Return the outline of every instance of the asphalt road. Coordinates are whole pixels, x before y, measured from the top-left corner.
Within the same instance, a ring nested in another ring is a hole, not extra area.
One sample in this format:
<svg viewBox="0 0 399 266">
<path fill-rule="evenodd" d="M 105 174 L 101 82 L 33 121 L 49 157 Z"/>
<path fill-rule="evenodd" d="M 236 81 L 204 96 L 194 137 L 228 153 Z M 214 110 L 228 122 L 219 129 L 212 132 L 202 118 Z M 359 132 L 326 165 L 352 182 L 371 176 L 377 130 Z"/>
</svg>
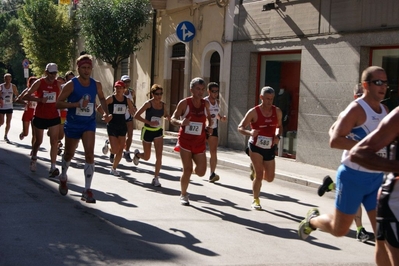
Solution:
<svg viewBox="0 0 399 266">
<path fill-rule="evenodd" d="M 22 111 L 15 110 L 9 137 L 11 144 L 3 141 L 4 126 L 0 127 L 0 244 L 0 265 L 374 265 L 374 243 L 360 243 L 355 240 L 354 225 L 347 237 L 337 238 L 320 231 L 313 232 L 307 241 L 299 240 L 297 233 L 298 224 L 310 208 L 318 206 L 322 213 L 333 211 L 334 201 L 331 193 L 321 198 L 315 193 L 316 189 L 280 180 L 263 184 L 261 197 L 262 211 L 251 210 L 251 183 L 246 172 L 232 167 L 220 166 L 217 170 L 222 179 L 216 184 L 208 183 L 206 177 L 192 176 L 189 188 L 191 207 L 181 206 L 179 202 L 181 165 L 180 160 L 165 153 L 161 175 L 162 188 L 152 188 L 154 156 L 147 162 L 141 162 L 137 167 L 122 160 L 120 167 L 121 177 L 109 176 L 110 161 L 100 152 L 105 138 L 101 135 L 96 136 L 96 170 L 92 186 L 97 204 L 88 204 L 80 200 L 84 182 L 82 145 L 79 146 L 68 173 L 70 191 L 66 197 L 59 194 L 57 180 L 47 178 L 49 163 L 49 138 L 44 139 L 43 147 L 38 154 L 38 171 L 32 174 L 29 169 L 30 137 L 21 141 L 17 138 L 22 126 L 21 121 Z M 365 214 L 363 219 L 367 230 L 372 230 Z"/>
</svg>

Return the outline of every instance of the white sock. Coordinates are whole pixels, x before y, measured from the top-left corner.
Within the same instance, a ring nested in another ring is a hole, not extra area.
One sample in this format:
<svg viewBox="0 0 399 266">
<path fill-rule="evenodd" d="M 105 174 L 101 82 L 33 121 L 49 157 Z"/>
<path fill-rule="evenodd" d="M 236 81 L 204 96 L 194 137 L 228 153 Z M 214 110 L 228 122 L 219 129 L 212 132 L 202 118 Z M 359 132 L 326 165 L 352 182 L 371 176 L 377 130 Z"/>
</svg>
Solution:
<svg viewBox="0 0 399 266">
<path fill-rule="evenodd" d="M 92 180 L 93 177 L 95 164 L 90 164 L 86 163 L 84 167 L 85 183 L 85 190 L 86 190 L 90 189 Z"/>
<path fill-rule="evenodd" d="M 63 155 L 62 164 L 62 173 L 61 177 L 63 177 L 67 176 L 67 171 L 70 165 L 70 162 L 66 162 L 64 158 L 64 157 Z"/>
</svg>

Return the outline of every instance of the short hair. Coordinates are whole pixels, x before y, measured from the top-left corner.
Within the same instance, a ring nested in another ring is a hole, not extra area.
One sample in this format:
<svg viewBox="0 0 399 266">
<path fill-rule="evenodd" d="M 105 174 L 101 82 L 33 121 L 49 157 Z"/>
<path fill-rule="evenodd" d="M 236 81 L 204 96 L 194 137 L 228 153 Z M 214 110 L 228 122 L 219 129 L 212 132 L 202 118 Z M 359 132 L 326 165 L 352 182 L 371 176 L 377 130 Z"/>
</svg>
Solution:
<svg viewBox="0 0 399 266">
<path fill-rule="evenodd" d="M 260 94 L 260 95 L 271 94 L 275 94 L 275 92 L 273 88 L 269 86 L 266 86 L 262 88 Z"/>
<path fill-rule="evenodd" d="M 91 60 L 91 61 L 93 60 L 91 55 L 87 54 L 82 54 L 84 55 L 79 56 L 77 60 L 77 65 L 80 61 L 85 60 Z"/>
<path fill-rule="evenodd" d="M 362 82 L 366 81 L 371 81 L 372 76 L 374 72 L 380 71 L 385 72 L 385 71 L 382 67 L 376 66 L 369 66 L 362 72 L 361 79 Z"/>
<path fill-rule="evenodd" d="M 219 88 L 219 84 L 215 82 L 210 82 L 209 84 L 208 82 L 207 89 L 210 90 L 213 88 Z"/>
<path fill-rule="evenodd" d="M 193 88 L 195 85 L 200 84 L 200 85 L 205 84 L 205 82 L 202 78 L 198 77 L 197 77 L 193 79 L 192 79 L 190 83 L 190 88 Z"/>
<path fill-rule="evenodd" d="M 66 72 L 64 77 L 66 78 L 71 75 L 74 76 L 76 75 L 72 72 L 74 71 L 69 71 L 67 72 Z"/>
<path fill-rule="evenodd" d="M 158 84 L 153 84 L 150 90 L 151 95 L 152 94 L 156 91 L 159 90 L 163 90 L 162 86 Z"/>
</svg>

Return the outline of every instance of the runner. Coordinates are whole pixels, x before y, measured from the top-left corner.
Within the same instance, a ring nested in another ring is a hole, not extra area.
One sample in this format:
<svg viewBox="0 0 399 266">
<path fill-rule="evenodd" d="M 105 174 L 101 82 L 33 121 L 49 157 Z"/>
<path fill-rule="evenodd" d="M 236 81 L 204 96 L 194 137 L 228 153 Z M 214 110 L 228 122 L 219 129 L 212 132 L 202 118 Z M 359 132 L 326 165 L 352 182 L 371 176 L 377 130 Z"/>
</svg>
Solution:
<svg viewBox="0 0 399 266">
<path fill-rule="evenodd" d="M 203 99 L 208 101 L 210 105 L 210 113 L 213 121 L 212 125 L 213 131 L 212 135 L 207 135 L 207 139 L 209 148 L 210 156 L 209 162 L 210 166 L 210 173 L 209 182 L 213 183 L 219 180 L 221 178 L 215 172 L 217 161 L 218 136 L 219 120 L 223 122 L 227 121 L 227 117 L 220 115 L 219 98 L 218 100 L 219 94 L 219 85 L 214 82 L 210 82 L 207 86 L 208 96 Z"/>
<path fill-rule="evenodd" d="M 361 78 L 363 89 L 363 96 L 350 103 L 336 122 L 330 138 L 330 147 L 344 150 L 342 155 L 341 164 L 337 170 L 336 183 L 336 194 L 335 209 L 334 213 L 320 215 L 319 210 L 316 208 L 309 210 L 304 220 L 299 224 L 298 233 L 299 237 L 304 240 L 314 231 L 318 228 L 323 231 L 331 234 L 335 236 L 343 236 L 347 234 L 359 207 L 362 203 L 366 210 L 375 234 L 376 230 L 376 215 L 377 193 L 383 179 L 383 173 L 380 171 L 373 171 L 365 168 L 349 160 L 349 150 L 374 130 L 376 129 L 378 125 L 388 112 L 388 108 L 380 103 L 382 99 L 384 99 L 387 88 L 387 75 L 383 68 L 375 66 L 370 66 L 363 71 Z M 387 149 L 383 149 L 379 152 L 380 156 L 387 157 Z M 382 263 L 378 265 L 388 265 Z"/>
<path fill-rule="evenodd" d="M 36 101 L 23 101 L 22 99 L 25 94 L 32 85 L 37 79 L 36 77 L 32 76 L 28 78 L 27 87 L 16 99 L 16 102 L 22 103 L 25 105 L 24 108 L 24 112 L 22 118 L 23 129 L 22 131 L 19 135 L 19 139 L 22 140 L 29 134 L 29 127 L 32 127 L 32 135 L 31 142 L 32 146 L 35 141 L 35 137 L 34 133 L 33 124 L 30 122 L 32 121 L 37 103 Z"/>
<path fill-rule="evenodd" d="M 60 112 L 61 123 L 59 127 L 58 148 L 58 155 L 61 155 L 62 153 L 62 149 L 63 145 L 62 141 L 64 137 L 64 125 L 66 118 L 68 109 L 61 109 Z M 58 77 L 62 79 L 59 79 L 59 80 L 61 84 L 61 88 L 62 90 L 65 85 L 65 83 L 72 79 L 75 76 L 73 72 L 72 71 L 68 71 L 65 75 L 65 77 L 64 78 L 60 77 Z"/>
<path fill-rule="evenodd" d="M 192 96 L 185 98 L 179 102 L 171 118 L 171 123 L 176 126 L 180 126 L 178 137 L 178 141 L 180 148 L 180 155 L 183 167 L 183 172 L 180 179 L 181 189 L 180 201 L 182 205 L 189 206 L 189 196 L 187 192 L 191 174 L 194 173 L 201 177 L 205 175 L 207 166 L 206 155 L 206 132 L 212 135 L 212 121 L 209 109 L 209 102 L 204 100 L 203 97 L 205 90 L 205 81 L 201 78 L 194 78 L 190 83 L 190 89 Z M 197 165 L 193 169 L 193 161 Z M 206 127 L 206 120 L 208 120 L 208 127 Z"/>
<path fill-rule="evenodd" d="M 143 146 L 143 153 L 141 153 L 136 149 L 133 161 L 137 166 L 140 158 L 146 161 L 150 160 L 152 142 L 154 142 L 155 151 L 156 157 L 154 177 L 151 184 L 157 187 L 161 187 L 161 183 L 159 181 L 160 176 L 159 175 L 162 163 L 163 139 L 162 116 L 169 120 L 170 117 L 165 108 L 165 103 L 161 101 L 163 93 L 163 89 L 159 84 L 154 84 L 151 88 L 150 93 L 152 97 L 141 106 L 134 116 L 135 119 L 144 123 L 145 124 L 142 129 L 141 138 Z M 143 112 L 145 112 L 145 118 L 141 117 Z"/>
<path fill-rule="evenodd" d="M 7 73 L 4 76 L 4 83 L 0 84 L 0 98 L 1 102 L 0 107 L 0 128 L 4 123 L 4 116 L 6 116 L 6 125 L 5 130 L 4 139 L 7 143 L 11 143 L 10 142 L 8 138 L 8 133 L 10 129 L 13 111 L 13 103 L 15 100 L 15 96 L 16 98 L 19 94 L 17 88 L 14 84 L 11 83 L 12 79 L 12 78 L 11 74 Z"/>
<path fill-rule="evenodd" d="M 59 69 L 55 63 L 47 63 L 45 70 L 45 76 L 37 80 L 28 90 L 22 99 L 29 101 L 36 101 L 37 104 L 32 122 L 35 136 L 35 142 L 33 143 L 31 156 L 30 169 L 34 173 L 36 169 L 37 153 L 43 140 L 43 134 L 45 129 L 48 129 L 48 134 L 50 138 L 50 143 L 51 147 L 50 152 L 50 158 L 51 164 L 49 172 L 49 177 L 55 177 L 59 175 L 59 171 L 56 167 L 56 159 L 58 147 L 58 133 L 60 121 L 60 116 L 55 104 L 60 92 L 60 83 L 55 79 Z"/>
<path fill-rule="evenodd" d="M 399 265 L 399 185 L 399 149 L 398 145 L 399 129 L 397 126 L 399 122 L 399 110 L 397 107 L 388 114 L 374 131 L 357 144 L 350 150 L 349 157 L 351 161 L 369 169 L 379 171 L 390 172 L 387 176 L 378 196 L 377 216 L 376 218 L 377 224 L 375 257 L 377 265 Z M 379 151 L 389 146 L 391 148 L 389 156 L 386 159 L 378 155 Z"/>
<path fill-rule="evenodd" d="M 132 110 L 128 109 L 127 108 L 125 116 L 127 127 L 127 133 L 126 137 L 125 150 L 123 155 L 126 161 L 128 162 L 132 162 L 132 160 L 130 154 L 130 148 L 132 143 L 133 137 L 133 126 L 134 128 L 133 120 L 133 116 L 130 114 L 132 113 L 134 114 L 137 110 L 135 103 L 136 103 L 136 94 L 134 90 L 130 87 L 131 80 L 129 76 L 128 75 L 124 75 L 121 77 L 121 81 L 125 83 L 125 89 L 124 94 L 127 98 L 132 104 Z"/>
<path fill-rule="evenodd" d="M 127 129 L 127 125 L 125 122 L 125 117 L 126 109 L 133 113 L 133 105 L 124 94 L 125 87 L 125 83 L 121 81 L 117 81 L 114 86 L 114 94 L 107 97 L 106 101 L 108 108 L 109 114 L 112 114 L 112 118 L 107 124 L 107 130 L 109 141 L 111 148 L 111 153 L 115 155 L 112 168 L 110 170 L 110 174 L 116 176 L 120 176 L 120 173 L 116 169 L 122 157 L 123 151 L 125 144 Z M 104 112 L 101 107 L 101 104 L 96 108 L 103 114 Z"/>
<path fill-rule="evenodd" d="M 250 136 L 247 149 L 245 150 L 251 159 L 251 165 L 255 174 L 252 183 L 253 197 L 253 201 L 251 205 L 252 209 L 258 210 L 262 209 L 259 198 L 263 179 L 269 182 L 273 182 L 275 175 L 275 151 L 283 131 L 282 118 L 282 111 L 277 107 L 272 104 L 275 96 L 275 92 L 273 88 L 266 86 L 261 89 L 260 96 L 261 103 L 248 111 L 238 126 L 238 131 L 245 136 Z M 251 130 L 246 129 L 250 126 Z"/>
<path fill-rule="evenodd" d="M 96 203 L 91 187 L 95 167 L 94 162 L 94 156 L 95 134 L 96 127 L 95 104 L 96 96 L 98 96 L 102 107 L 105 112 L 103 116 L 104 121 L 108 122 L 112 119 L 112 115 L 108 114 L 106 102 L 102 89 L 101 83 L 91 78 L 92 68 L 92 58 L 89 54 L 84 54 L 77 59 L 78 71 L 79 75 L 68 82 L 64 87 L 56 103 L 58 109 L 68 108 L 67 117 L 64 125 L 65 137 L 65 147 L 62 162 L 62 171 L 59 177 L 59 191 L 62 196 L 68 194 L 67 177 L 67 171 L 80 139 L 82 140 L 85 156 L 84 175 L 85 179 L 85 187 L 82 194 L 81 200 L 91 203 Z"/>
</svg>

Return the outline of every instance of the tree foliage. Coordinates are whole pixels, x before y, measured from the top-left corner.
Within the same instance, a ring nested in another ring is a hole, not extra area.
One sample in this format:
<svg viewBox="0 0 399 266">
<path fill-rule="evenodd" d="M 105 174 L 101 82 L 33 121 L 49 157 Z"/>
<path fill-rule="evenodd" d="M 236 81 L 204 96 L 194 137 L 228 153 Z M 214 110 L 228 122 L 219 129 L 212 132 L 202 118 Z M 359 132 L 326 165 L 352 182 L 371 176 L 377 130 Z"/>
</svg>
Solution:
<svg viewBox="0 0 399 266">
<path fill-rule="evenodd" d="M 144 28 L 147 24 L 150 18 L 150 6 L 148 0 L 81 0 L 81 5 L 77 16 L 80 23 L 82 32 L 81 36 L 84 36 L 86 50 L 91 54 L 105 62 L 111 64 L 114 69 L 114 78 L 116 75 L 119 64 L 122 60 L 127 58 L 133 53 L 140 49 L 139 44 L 150 36 L 142 32 Z"/>
<path fill-rule="evenodd" d="M 44 70 L 47 63 L 52 62 L 56 63 L 60 72 L 67 72 L 70 68 L 71 59 L 75 46 L 74 42 L 75 34 L 73 24 L 69 17 L 69 13 L 68 6 L 57 5 L 51 0 L 27 0 L 22 9 L 19 10 L 19 24 L 22 37 L 23 48 L 31 64 L 31 68 L 36 75 L 40 75 Z"/>
<path fill-rule="evenodd" d="M 25 57 L 25 53 L 23 52 L 21 44 L 22 40 L 18 30 L 17 17 L 17 9 L 25 2 L 22 0 L 9 0 L 5 1 L 0 1 L 0 74 L 1 78 L 7 72 L 12 74 L 13 80 L 12 82 L 16 84 L 20 89 L 23 89 L 25 83 L 23 74 L 22 61 Z"/>
</svg>

